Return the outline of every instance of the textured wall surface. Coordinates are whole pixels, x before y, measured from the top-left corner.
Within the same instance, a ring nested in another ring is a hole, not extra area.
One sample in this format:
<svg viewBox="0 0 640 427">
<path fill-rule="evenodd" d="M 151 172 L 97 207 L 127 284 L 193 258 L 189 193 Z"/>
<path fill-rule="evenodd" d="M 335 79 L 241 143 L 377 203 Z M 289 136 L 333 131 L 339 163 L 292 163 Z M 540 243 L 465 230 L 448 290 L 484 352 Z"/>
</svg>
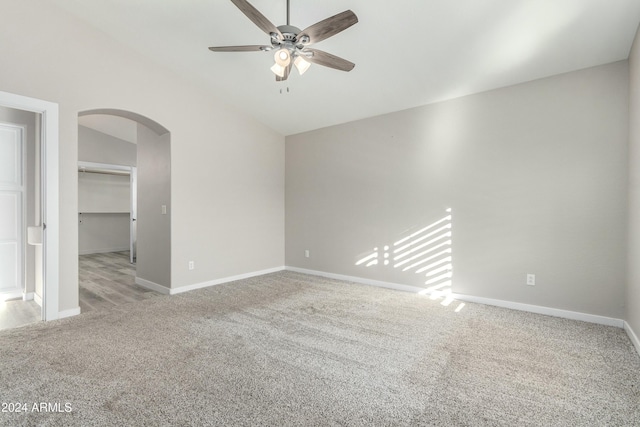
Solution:
<svg viewBox="0 0 640 427">
<path fill-rule="evenodd" d="M 448 285 L 447 266 L 452 265 L 452 289 L 458 293 L 620 318 L 624 316 L 627 197 L 628 63 L 623 61 L 431 105 L 287 137 L 286 148 L 286 263 L 290 266 L 428 288 Z M 525 285 L 527 273 L 536 274 L 536 286 Z M 434 258 L 428 258 L 446 249 L 452 250 Z"/>
</svg>

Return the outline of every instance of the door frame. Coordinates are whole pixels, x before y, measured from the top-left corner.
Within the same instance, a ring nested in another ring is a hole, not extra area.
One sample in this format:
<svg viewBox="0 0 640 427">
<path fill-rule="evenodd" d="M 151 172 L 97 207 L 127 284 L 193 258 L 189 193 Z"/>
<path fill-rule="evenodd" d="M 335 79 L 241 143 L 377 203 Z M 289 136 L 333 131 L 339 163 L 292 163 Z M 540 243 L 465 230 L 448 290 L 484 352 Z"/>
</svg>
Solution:
<svg viewBox="0 0 640 427">
<path fill-rule="evenodd" d="M 41 163 L 42 195 L 42 223 L 45 224 L 43 235 L 43 294 L 42 319 L 47 321 L 59 319 L 59 275 L 60 269 L 59 246 L 60 223 L 59 214 L 59 109 L 57 103 L 37 99 L 0 91 L 0 105 L 7 107 L 41 114 Z"/>
<path fill-rule="evenodd" d="M 132 166 L 130 174 L 130 207 L 131 211 L 130 218 L 130 264 L 136 264 L 137 260 L 137 166 Z"/>
</svg>

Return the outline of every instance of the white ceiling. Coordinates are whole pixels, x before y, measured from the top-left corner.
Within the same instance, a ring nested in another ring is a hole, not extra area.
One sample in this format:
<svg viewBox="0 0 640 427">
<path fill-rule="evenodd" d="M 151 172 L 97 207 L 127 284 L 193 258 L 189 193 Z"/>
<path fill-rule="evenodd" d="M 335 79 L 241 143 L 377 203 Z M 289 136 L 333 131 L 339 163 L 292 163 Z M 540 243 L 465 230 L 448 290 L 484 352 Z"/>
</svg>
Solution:
<svg viewBox="0 0 640 427">
<path fill-rule="evenodd" d="M 261 52 L 235 53 L 212 53 L 208 46 L 268 44 L 268 36 L 261 31 L 228 0 L 51 0 L 57 4 L 132 48 L 209 90 L 213 96 L 237 107 L 286 135 L 400 110 L 627 58 L 640 18 L 640 0 L 291 0 L 291 24 L 302 28 L 347 9 L 354 10 L 360 22 L 344 32 L 313 46 L 357 63 L 355 69 L 348 73 L 313 65 L 303 77 L 294 72 L 286 83 L 276 83 L 270 68 L 273 62 L 272 54 Z M 286 0 L 249 0 L 252 4 L 277 26 L 286 22 Z"/>
</svg>

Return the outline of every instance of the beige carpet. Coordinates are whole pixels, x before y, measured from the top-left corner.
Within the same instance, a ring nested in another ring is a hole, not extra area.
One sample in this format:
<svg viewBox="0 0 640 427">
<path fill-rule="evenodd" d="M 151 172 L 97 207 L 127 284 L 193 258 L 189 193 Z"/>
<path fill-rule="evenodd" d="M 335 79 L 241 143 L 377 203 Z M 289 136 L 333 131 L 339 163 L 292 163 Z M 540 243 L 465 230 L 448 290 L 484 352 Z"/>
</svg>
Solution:
<svg viewBox="0 0 640 427">
<path fill-rule="evenodd" d="M 282 272 L 170 297 L 160 297 L 46 324 L 34 325 L 0 333 L 0 392 L 3 403 L 27 403 L 28 413 L 0 413 L 1 425 L 87 426 L 92 425 L 300 425 L 569 426 L 640 426 L 640 358 L 621 329 L 467 303 L 459 312 L 457 301 L 446 307 L 423 296 L 292 273 Z M 33 412 L 33 404 L 50 403 L 49 410 L 62 412 Z"/>
</svg>

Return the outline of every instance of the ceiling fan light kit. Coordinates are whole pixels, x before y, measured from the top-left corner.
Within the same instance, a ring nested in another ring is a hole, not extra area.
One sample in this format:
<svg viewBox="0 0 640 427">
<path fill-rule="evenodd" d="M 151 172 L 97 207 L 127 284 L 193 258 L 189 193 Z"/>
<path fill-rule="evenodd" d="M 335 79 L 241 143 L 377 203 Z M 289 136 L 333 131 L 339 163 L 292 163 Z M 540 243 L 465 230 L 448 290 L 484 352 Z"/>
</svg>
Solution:
<svg viewBox="0 0 640 427">
<path fill-rule="evenodd" d="M 271 71 L 277 76 L 281 78 L 283 78 L 285 74 L 285 68 L 276 63 L 271 67 Z"/>
<path fill-rule="evenodd" d="M 311 64 L 311 63 L 306 60 L 301 56 L 297 56 L 294 62 L 294 64 L 296 67 L 300 75 L 302 75 L 310 68 Z"/>
<path fill-rule="evenodd" d="M 278 66 L 284 67 L 288 66 L 291 60 L 291 56 L 290 51 L 284 48 L 282 48 L 278 50 L 274 56 L 275 61 Z"/>
<path fill-rule="evenodd" d="M 320 50 L 309 48 L 308 46 L 326 39 L 343 31 L 358 22 L 357 16 L 350 10 L 345 11 L 317 23 L 303 30 L 289 24 L 290 8 L 289 0 L 287 0 L 287 24 L 277 27 L 271 22 L 246 0 L 231 0 L 248 18 L 262 30 L 270 36 L 271 46 L 263 45 L 209 47 L 210 51 L 219 52 L 275 51 L 274 58 L 275 63 L 270 69 L 276 76 L 276 81 L 282 81 L 287 80 L 293 65 L 302 76 L 310 67 L 312 63 L 343 71 L 350 71 L 356 66 L 352 62 Z"/>
</svg>

